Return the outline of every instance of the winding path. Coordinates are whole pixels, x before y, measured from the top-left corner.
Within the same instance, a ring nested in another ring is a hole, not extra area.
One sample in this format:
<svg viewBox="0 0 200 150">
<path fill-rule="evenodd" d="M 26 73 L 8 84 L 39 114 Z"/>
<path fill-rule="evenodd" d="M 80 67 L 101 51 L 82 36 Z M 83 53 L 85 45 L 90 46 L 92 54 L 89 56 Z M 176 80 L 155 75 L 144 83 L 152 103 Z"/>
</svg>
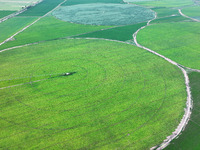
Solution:
<svg viewBox="0 0 200 150">
<path fill-rule="evenodd" d="M 185 113 L 180 123 L 176 129 L 172 134 L 173 135 L 168 136 L 160 145 L 152 147 L 151 150 L 158 149 L 156 150 L 161 150 L 168 146 L 170 142 L 174 139 L 183 131 L 187 124 L 190 118 L 192 111 L 192 99 L 189 83 L 189 78 L 187 73 L 186 70 L 177 63 L 166 57 L 152 50 L 141 45 L 137 42 L 137 35 L 139 31 L 145 28 L 149 25 L 151 21 L 157 18 L 157 14 L 155 17 L 155 18 L 149 21 L 148 21 L 147 25 L 142 27 L 136 31 L 133 35 L 133 38 L 136 45 L 138 47 L 148 51 L 164 59 L 170 63 L 176 66 L 181 69 L 184 75 L 186 88 L 187 96 L 187 100 L 186 104 Z"/>
<path fill-rule="evenodd" d="M 197 22 L 200 22 L 200 20 L 193 18 L 190 17 L 182 13 L 181 9 L 178 9 L 180 15 L 182 15 L 182 16 L 190 19 Z"/>
</svg>

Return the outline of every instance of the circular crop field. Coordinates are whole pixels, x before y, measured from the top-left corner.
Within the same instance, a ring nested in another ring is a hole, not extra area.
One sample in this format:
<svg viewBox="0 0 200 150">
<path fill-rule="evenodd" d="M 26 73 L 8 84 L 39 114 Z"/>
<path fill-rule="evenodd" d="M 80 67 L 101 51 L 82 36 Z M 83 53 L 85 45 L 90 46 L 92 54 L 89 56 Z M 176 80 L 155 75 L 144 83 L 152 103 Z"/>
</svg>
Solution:
<svg viewBox="0 0 200 150">
<path fill-rule="evenodd" d="M 175 130 L 181 119 L 184 111 L 186 96 L 183 74 L 179 69 L 160 58 L 152 54 L 131 45 L 103 40 L 65 39 L 37 44 L 0 53 L 0 93 L 1 102 L 0 121 L 1 127 L 0 144 L 3 149 L 148 149 L 160 143 Z"/>
<path fill-rule="evenodd" d="M 66 21 L 76 23 L 82 24 L 97 25 L 122 25 L 135 24 L 140 22 L 144 22 L 154 18 L 155 15 L 154 12 L 147 8 L 142 7 L 140 6 L 124 4 L 104 4 L 98 3 L 100 4 L 85 4 L 69 6 L 64 6 L 59 8 L 52 13 L 56 18 Z"/>
</svg>

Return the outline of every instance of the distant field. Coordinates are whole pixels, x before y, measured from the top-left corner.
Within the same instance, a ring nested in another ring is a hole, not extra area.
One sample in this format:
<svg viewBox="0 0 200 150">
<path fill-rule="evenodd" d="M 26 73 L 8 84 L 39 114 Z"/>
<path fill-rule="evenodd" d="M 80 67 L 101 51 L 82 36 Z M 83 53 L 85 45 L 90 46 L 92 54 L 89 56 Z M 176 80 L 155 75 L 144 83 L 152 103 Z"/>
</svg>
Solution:
<svg viewBox="0 0 200 150">
<path fill-rule="evenodd" d="M 161 18 L 159 18 L 155 20 L 151 21 L 151 24 L 158 23 L 168 23 L 173 22 L 171 23 L 176 22 L 180 22 L 187 21 L 187 22 L 191 20 L 182 16 L 178 15 L 179 16 L 173 16 Z"/>
<path fill-rule="evenodd" d="M 51 16 L 43 18 L 41 20 L 27 29 L 23 32 L 16 36 L 15 37 L 16 40 L 8 42 L 0 47 L 0 49 L 27 44 L 46 40 L 51 40 L 53 39 L 65 37 L 72 36 L 89 32 L 91 32 L 107 28 L 112 27 L 110 26 L 92 26 L 88 25 L 74 24 L 62 21 L 55 18 Z"/>
<path fill-rule="evenodd" d="M 165 17 L 173 15 L 178 15 L 179 14 L 177 9 L 168 8 L 164 7 L 156 7 L 151 9 L 153 10 L 157 13 L 157 17 Z"/>
<path fill-rule="evenodd" d="M 52 15 L 61 20 L 80 24 L 97 25 L 111 25 L 115 26 L 120 25 L 125 25 L 136 24 L 141 22 L 145 22 L 154 18 L 155 17 L 155 13 L 151 10 L 140 6 L 124 4 L 101 4 L 97 3 L 95 4 L 87 4 L 77 5 L 67 6 L 63 6 L 55 10 L 52 14 Z M 139 17 L 142 16 L 144 17 Z"/>
<path fill-rule="evenodd" d="M 123 4 L 124 3 L 123 0 L 67 0 L 63 5 L 63 6 L 68 5 L 84 4 L 93 3 L 118 3 Z"/>
<path fill-rule="evenodd" d="M 36 17 L 17 17 L 9 19 L 7 21 L 0 23 L 0 42 L 2 42 L 11 36 L 24 27 L 31 23 L 38 18 Z"/>
<path fill-rule="evenodd" d="M 29 8 L 28 10 L 20 14 L 19 16 L 42 16 L 49 12 L 50 11 L 62 2 L 65 0 L 43 0 L 42 2 L 38 4 L 34 7 Z"/>
<path fill-rule="evenodd" d="M 180 23 L 171 23 L 157 24 L 149 26 L 138 33 L 137 39 L 140 44 L 153 50 L 175 61 L 180 64 L 191 68 L 200 69 L 200 45 L 199 41 L 200 37 L 200 27 L 199 23 L 193 22 L 184 22 Z"/>
<path fill-rule="evenodd" d="M 131 25 L 119 27 L 114 28 L 105 30 L 98 31 L 86 34 L 85 34 L 78 36 L 74 36 L 77 37 L 87 37 L 98 38 L 102 38 L 114 40 L 125 41 L 133 39 L 133 33 L 134 33 L 141 27 L 146 25 L 147 23 L 148 22 L 143 22 L 145 23 L 142 23 Z"/>
<path fill-rule="evenodd" d="M 31 5 L 32 4 L 35 2 L 40 1 L 38 0 L 0 0 L 0 10 L 20 10 L 22 7 Z"/>
<path fill-rule="evenodd" d="M 192 5 L 193 3 L 193 1 L 191 0 L 140 0 L 142 1 L 138 0 L 124 0 L 130 2 L 131 2 L 135 4 L 146 6 L 162 7 L 179 7 L 188 5 Z"/>
<path fill-rule="evenodd" d="M 0 19 L 13 13 L 17 11 L 1 11 L 0 9 Z"/>
<path fill-rule="evenodd" d="M 200 121 L 199 117 L 200 105 L 200 73 L 192 72 L 189 75 L 190 80 L 190 84 L 192 93 L 193 101 L 193 109 L 191 118 L 186 128 L 179 138 L 172 141 L 172 143 L 165 149 L 168 150 L 175 150 L 179 149 L 183 150 L 187 150 L 191 149 L 192 150 L 196 150 L 200 149 L 200 145 L 199 141 L 200 137 L 200 125 L 199 127 Z"/>
<path fill-rule="evenodd" d="M 0 114 L 1 118 L 0 122 L 1 126 L 0 142 L 1 148 L 6 149 L 103 149 L 148 149 L 162 142 L 166 137 L 172 133 L 179 123 L 184 111 L 186 96 L 183 74 L 178 68 L 158 57 L 146 51 L 140 49 L 131 45 L 101 40 L 56 40 L 0 53 L 0 87 L 22 84 L 14 87 L 0 90 L 1 108 Z M 67 72 L 75 73 L 68 76 L 61 76 Z"/>
<path fill-rule="evenodd" d="M 200 20 L 200 6 L 192 6 L 194 7 L 189 7 L 182 9 L 182 12 L 186 15 L 193 18 Z"/>
</svg>

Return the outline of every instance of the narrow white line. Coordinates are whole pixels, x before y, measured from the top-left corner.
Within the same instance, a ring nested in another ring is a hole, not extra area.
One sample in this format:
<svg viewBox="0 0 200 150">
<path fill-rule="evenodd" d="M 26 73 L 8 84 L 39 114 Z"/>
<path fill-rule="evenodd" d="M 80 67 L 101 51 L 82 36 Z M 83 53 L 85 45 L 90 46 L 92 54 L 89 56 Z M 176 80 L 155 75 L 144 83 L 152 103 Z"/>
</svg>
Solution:
<svg viewBox="0 0 200 150">
<path fill-rule="evenodd" d="M 136 45 L 137 46 L 146 50 L 164 59 L 170 63 L 180 68 L 184 75 L 186 88 L 187 96 L 187 100 L 186 104 L 185 113 L 181 121 L 178 126 L 172 134 L 173 135 L 168 136 L 159 146 L 155 146 L 150 149 L 152 150 L 154 149 L 161 150 L 168 146 L 170 142 L 178 136 L 184 129 L 186 125 L 187 125 L 191 115 L 192 111 L 192 101 L 190 88 L 189 83 L 189 78 L 187 73 L 179 64 L 164 56 L 152 50 L 141 45 L 137 42 L 137 36 L 138 32 L 148 26 L 149 26 L 149 23 L 153 20 L 150 20 L 147 24 L 147 25 L 142 27 L 136 31 L 133 35 L 134 41 Z"/>
<path fill-rule="evenodd" d="M 22 13 L 27 10 L 27 7 L 17 12 L 11 14 L 2 18 L 1 20 L 0 18 L 0 23 L 1 23 L 5 21 L 18 15 Z M 44 0 L 41 0 L 37 2 L 32 4 L 33 5 L 28 6 L 30 7 L 33 7 L 43 1 Z"/>
<path fill-rule="evenodd" d="M 181 16 L 182 15 L 184 17 L 185 17 L 197 22 L 200 22 L 200 20 L 193 18 L 190 17 L 182 13 L 181 9 L 178 9 L 178 10 Z"/>
<path fill-rule="evenodd" d="M 25 27 L 21 30 L 16 33 L 1 43 L 0 42 L 0 46 L 7 42 L 11 40 L 17 35 L 25 30 L 37 22 L 41 19 L 45 17 L 59 7 L 65 2 L 68 0 L 65 0 L 53 9 L 44 15 L 40 17 L 36 20 L 27 26 Z"/>
</svg>

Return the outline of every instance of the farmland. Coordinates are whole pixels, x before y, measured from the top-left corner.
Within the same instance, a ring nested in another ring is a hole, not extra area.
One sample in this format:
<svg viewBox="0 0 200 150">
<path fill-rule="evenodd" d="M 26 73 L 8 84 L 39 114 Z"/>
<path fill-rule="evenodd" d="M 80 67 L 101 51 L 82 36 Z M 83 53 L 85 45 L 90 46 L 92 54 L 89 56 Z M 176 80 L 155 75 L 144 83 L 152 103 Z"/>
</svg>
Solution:
<svg viewBox="0 0 200 150">
<path fill-rule="evenodd" d="M 0 10 L 19 10 L 23 7 L 28 6 L 38 1 L 39 0 L 19 0 L 21 1 L 17 0 L 0 0 Z"/>
<path fill-rule="evenodd" d="M 145 51 L 130 45 L 100 40 L 57 40 L 8 51 L 1 54 L 1 68 L 2 72 L 1 77 L 1 87 L 5 87 L 23 83 L 23 85 L 1 90 L 1 131 L 1 136 L 0 145 L 4 148 L 12 148 L 21 149 L 33 148 L 36 143 L 38 149 L 49 147 L 54 149 L 67 147 L 73 149 L 85 148 L 90 149 L 97 147 L 104 149 L 114 149 L 117 147 L 133 146 L 139 148 L 148 148 L 161 142 L 176 127 L 182 116 L 186 97 L 183 75 L 180 70 L 163 60 Z M 66 72 L 77 72 L 70 76 L 61 76 Z M 133 141 L 142 141 L 135 145 Z M 15 74 L 10 73 L 15 69 Z M 42 144 L 37 142 L 43 140 Z M 159 131 L 163 133 L 158 135 Z M 31 81 L 32 83 L 24 84 Z M 156 64 L 160 64 L 159 68 Z"/>
<path fill-rule="evenodd" d="M 0 19 L 11 14 L 15 12 L 16 11 L 0 11 Z"/>
<path fill-rule="evenodd" d="M 179 23 L 171 23 L 173 24 L 168 23 L 158 24 L 152 25 L 142 30 L 138 33 L 138 42 L 143 45 L 154 50 L 155 51 L 173 60 L 174 60 L 180 64 L 187 67 L 196 69 L 200 69 L 199 50 L 200 43 L 199 42 L 199 38 L 200 28 L 199 23 L 193 22 L 181 22 Z M 172 37 L 176 36 L 176 38 Z"/>
<path fill-rule="evenodd" d="M 102 0 L 44 0 L 34 6 L 28 7 L 24 12 L 0 23 L 0 129 L 0 149 L 6 150 L 13 149 L 27 150 L 31 149 L 74 150 L 84 150 L 88 149 L 109 150 L 123 149 L 130 150 L 163 149 L 172 150 L 181 149 L 186 150 L 191 149 L 199 149 L 199 110 L 199 92 L 200 68 L 199 41 L 200 29 L 199 22 L 194 20 L 199 18 L 199 6 L 193 6 L 198 3 L 191 0 Z M 6 11 L 0 11 L 0 18 L 15 12 L 26 5 L 13 9 L 16 1 L 10 0 L 9 7 L 3 6 Z M 19 1 L 24 4 L 25 0 Z M 28 6 L 30 1 L 26 1 Z M 192 100 L 194 105 L 192 110 Z"/>
</svg>

